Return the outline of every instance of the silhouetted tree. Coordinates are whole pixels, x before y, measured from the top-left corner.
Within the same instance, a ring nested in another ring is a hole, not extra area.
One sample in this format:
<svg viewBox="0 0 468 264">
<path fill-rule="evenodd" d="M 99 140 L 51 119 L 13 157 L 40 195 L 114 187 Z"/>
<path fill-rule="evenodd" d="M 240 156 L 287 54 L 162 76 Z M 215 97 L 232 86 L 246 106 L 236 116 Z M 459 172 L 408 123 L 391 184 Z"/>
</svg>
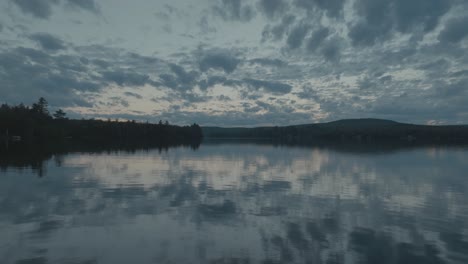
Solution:
<svg viewBox="0 0 468 264">
<path fill-rule="evenodd" d="M 36 113 L 40 114 L 44 116 L 49 116 L 48 105 L 48 103 L 46 99 L 42 97 L 41 96 L 36 104 L 35 102 L 32 106 L 32 111 Z"/>
<path fill-rule="evenodd" d="M 78 140 L 92 141 L 97 144 L 104 142 L 111 143 L 137 143 L 143 145 L 147 144 L 170 145 L 186 143 L 192 144 L 194 140 L 199 142 L 202 136 L 200 127 L 195 124 L 191 126 L 180 126 L 170 125 L 168 121 L 163 124 L 140 123 L 130 119 L 126 122 L 121 122 L 117 119 L 114 121 L 110 119 L 105 120 L 97 120 L 93 118 L 87 120 L 83 118 L 76 120 L 66 118 L 66 114 L 62 109 L 58 109 L 51 117 L 47 108 L 49 103 L 43 98 L 41 98 L 30 107 L 22 104 L 15 106 L 11 106 L 7 104 L 0 105 L 0 140 L 7 139 L 11 135 L 19 136 L 28 141 L 35 141 L 57 139 L 72 138 Z"/>
<path fill-rule="evenodd" d="M 58 109 L 53 115 L 55 119 L 62 120 L 66 118 L 66 114 L 62 109 Z"/>
</svg>

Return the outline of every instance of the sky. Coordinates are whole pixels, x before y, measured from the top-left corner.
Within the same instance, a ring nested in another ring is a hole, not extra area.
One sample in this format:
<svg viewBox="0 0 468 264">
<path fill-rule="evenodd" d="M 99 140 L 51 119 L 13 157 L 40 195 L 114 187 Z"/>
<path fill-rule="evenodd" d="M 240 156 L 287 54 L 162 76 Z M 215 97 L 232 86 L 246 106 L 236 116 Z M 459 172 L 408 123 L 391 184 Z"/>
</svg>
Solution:
<svg viewBox="0 0 468 264">
<path fill-rule="evenodd" d="M 41 97 L 48 99 L 51 110 L 62 108 L 73 118 L 97 118 L 156 122 L 163 119 L 175 124 L 197 123 L 206 126 L 227 126 L 287 125 L 330 121 L 348 118 L 381 118 L 421 124 L 453 124 L 468 123 L 468 0 L 202 0 L 192 1 L 168 0 L 0 0 L 0 103 L 17 104 L 31 104 Z"/>
</svg>

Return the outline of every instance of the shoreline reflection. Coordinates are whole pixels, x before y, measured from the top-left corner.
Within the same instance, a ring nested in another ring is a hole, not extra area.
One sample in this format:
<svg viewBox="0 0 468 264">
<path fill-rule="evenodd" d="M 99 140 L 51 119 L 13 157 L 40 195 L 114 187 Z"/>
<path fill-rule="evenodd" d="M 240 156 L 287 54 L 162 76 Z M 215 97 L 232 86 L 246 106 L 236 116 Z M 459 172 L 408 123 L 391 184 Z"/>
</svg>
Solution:
<svg viewBox="0 0 468 264">
<path fill-rule="evenodd" d="M 2 163 L 0 182 L 0 237 L 0 258 L 7 263 L 285 263 L 466 263 L 468 259 L 468 199 L 466 178 L 468 151 L 462 147 L 422 147 L 379 152 L 339 150 L 335 148 L 285 146 L 232 142 L 205 142 L 197 149 L 185 147 L 128 151 L 67 151 L 45 155 L 41 165 L 43 178 L 26 177 L 36 172 L 29 170 L 18 170 L 16 166 L 35 164 L 22 162 Z"/>
</svg>

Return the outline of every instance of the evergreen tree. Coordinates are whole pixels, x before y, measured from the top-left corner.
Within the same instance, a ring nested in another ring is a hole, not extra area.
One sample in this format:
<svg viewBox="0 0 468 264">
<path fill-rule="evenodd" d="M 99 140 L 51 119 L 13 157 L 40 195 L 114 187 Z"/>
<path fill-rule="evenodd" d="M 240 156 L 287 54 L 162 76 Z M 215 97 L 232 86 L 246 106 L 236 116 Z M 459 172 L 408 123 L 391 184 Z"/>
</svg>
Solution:
<svg viewBox="0 0 468 264">
<path fill-rule="evenodd" d="M 53 115 L 55 119 L 61 120 L 66 119 L 66 114 L 62 109 L 58 109 Z"/>
<path fill-rule="evenodd" d="M 48 103 L 46 99 L 42 97 L 41 96 L 36 104 L 35 102 L 32 106 L 32 111 L 39 114 L 46 116 L 49 116 L 48 105 Z"/>
</svg>

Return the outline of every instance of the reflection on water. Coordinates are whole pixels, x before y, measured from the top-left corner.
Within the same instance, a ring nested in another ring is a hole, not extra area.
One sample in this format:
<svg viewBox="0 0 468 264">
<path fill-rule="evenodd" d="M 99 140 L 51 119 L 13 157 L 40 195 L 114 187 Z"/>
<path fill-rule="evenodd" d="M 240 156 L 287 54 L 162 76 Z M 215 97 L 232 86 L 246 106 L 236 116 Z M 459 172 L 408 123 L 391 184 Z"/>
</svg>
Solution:
<svg viewBox="0 0 468 264">
<path fill-rule="evenodd" d="M 165 150 L 122 151 L 49 154 L 43 160 L 37 159 L 31 163 L 2 160 L 0 178 L 0 263 L 62 263 L 66 264 L 117 263 L 385 263 L 468 263 L 468 148 L 419 148 L 388 152 L 340 151 L 323 147 L 307 148 L 249 144 L 228 143 L 224 144 L 203 144 L 197 149 L 182 147 Z"/>
</svg>

